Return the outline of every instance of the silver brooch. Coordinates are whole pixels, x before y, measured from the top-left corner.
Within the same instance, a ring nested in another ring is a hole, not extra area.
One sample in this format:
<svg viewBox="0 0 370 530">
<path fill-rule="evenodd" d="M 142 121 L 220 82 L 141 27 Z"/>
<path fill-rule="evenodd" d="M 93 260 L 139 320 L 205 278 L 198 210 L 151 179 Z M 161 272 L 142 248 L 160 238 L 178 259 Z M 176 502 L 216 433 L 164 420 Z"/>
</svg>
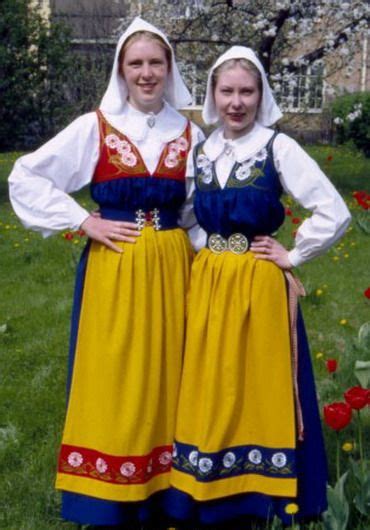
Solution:
<svg viewBox="0 0 370 530">
<path fill-rule="evenodd" d="M 152 112 L 151 111 L 148 115 L 147 120 L 147 124 L 151 129 L 155 124 L 156 118 L 154 113 Z"/>
</svg>

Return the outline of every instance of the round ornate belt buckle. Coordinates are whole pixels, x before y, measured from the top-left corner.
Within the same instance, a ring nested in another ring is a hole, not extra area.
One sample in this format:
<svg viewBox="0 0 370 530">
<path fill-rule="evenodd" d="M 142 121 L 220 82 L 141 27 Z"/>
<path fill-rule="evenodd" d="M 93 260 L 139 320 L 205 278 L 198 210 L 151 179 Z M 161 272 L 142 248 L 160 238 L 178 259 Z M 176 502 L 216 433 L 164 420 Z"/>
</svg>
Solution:
<svg viewBox="0 0 370 530">
<path fill-rule="evenodd" d="M 208 239 L 208 246 L 209 248 L 213 253 L 220 254 L 226 250 L 227 250 L 228 246 L 227 244 L 227 240 L 220 235 L 218 234 L 211 234 Z"/>
<path fill-rule="evenodd" d="M 231 252 L 235 254 L 243 254 L 248 250 L 249 246 L 249 242 L 246 236 L 240 233 L 236 233 L 231 235 L 228 239 L 228 247 Z"/>
</svg>

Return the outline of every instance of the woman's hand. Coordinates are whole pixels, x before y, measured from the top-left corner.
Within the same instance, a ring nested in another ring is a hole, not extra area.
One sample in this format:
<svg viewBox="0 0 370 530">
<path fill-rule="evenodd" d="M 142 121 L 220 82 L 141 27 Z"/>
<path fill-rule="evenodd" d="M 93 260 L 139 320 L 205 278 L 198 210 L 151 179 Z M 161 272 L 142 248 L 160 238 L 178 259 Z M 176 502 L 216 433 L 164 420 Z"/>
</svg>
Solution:
<svg viewBox="0 0 370 530">
<path fill-rule="evenodd" d="M 256 236 L 251 243 L 250 250 L 255 253 L 255 257 L 258 259 L 262 259 L 274 262 L 277 265 L 282 269 L 291 269 L 292 265 L 289 260 L 288 256 L 288 252 L 283 245 L 273 238 L 269 236 Z"/>
<path fill-rule="evenodd" d="M 136 223 L 121 221 L 115 221 L 103 219 L 94 212 L 81 225 L 81 229 L 83 229 L 90 238 L 104 244 L 111 249 L 122 254 L 122 249 L 113 243 L 113 241 L 124 241 L 130 243 L 135 243 L 137 238 L 141 233 L 137 229 L 137 225 Z"/>
</svg>

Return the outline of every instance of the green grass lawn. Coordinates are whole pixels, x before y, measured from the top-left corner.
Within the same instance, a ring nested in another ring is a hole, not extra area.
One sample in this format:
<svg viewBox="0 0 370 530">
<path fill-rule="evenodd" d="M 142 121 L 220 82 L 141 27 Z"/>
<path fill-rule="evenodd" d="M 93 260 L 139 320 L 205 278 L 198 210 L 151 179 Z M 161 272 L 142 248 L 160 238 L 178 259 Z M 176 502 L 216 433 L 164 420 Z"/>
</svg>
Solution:
<svg viewBox="0 0 370 530">
<path fill-rule="evenodd" d="M 76 258 L 85 243 L 79 236 L 68 242 L 61 234 L 45 240 L 37 234 L 25 230 L 14 215 L 8 201 L 6 180 L 17 153 L 0 154 L 0 528 L 8 530 L 73 530 L 77 527 L 59 519 L 59 495 L 54 490 L 54 479 L 57 454 L 64 414 L 69 325 Z M 309 336 L 320 402 L 320 406 L 331 401 L 343 400 L 343 390 L 358 384 L 353 374 L 355 359 L 370 360 L 370 351 L 358 350 L 357 339 L 360 326 L 370 320 L 370 301 L 363 294 L 370 285 L 370 236 L 361 229 L 356 221 L 361 212 L 351 195 L 352 190 L 364 189 L 370 191 L 370 162 L 358 154 L 344 149 L 328 147 L 311 147 L 310 151 L 343 194 L 353 214 L 354 221 L 343 239 L 325 255 L 299 268 L 297 274 L 304 283 L 307 293 L 302 305 Z M 308 214 L 287 199 L 287 203 L 294 215 L 288 216 L 280 235 L 281 240 L 290 247 L 293 241 L 292 232 L 298 227 L 291 220 Z M 324 427 L 332 482 L 335 474 L 335 435 Z M 356 510 L 352 510 L 351 530 L 364 530 L 370 527 L 370 518 L 356 516 Z M 370 420 L 369 410 L 363 414 L 367 455 L 369 458 Z M 335 377 L 327 373 L 324 359 L 335 358 L 340 363 Z M 356 432 L 352 425 L 340 434 L 341 443 L 355 440 Z M 90 207 L 87 191 L 78 194 L 78 200 Z M 348 456 L 343 452 L 341 456 L 342 471 L 346 469 Z M 320 524 L 309 527 L 317 530 L 324 527 Z"/>
</svg>

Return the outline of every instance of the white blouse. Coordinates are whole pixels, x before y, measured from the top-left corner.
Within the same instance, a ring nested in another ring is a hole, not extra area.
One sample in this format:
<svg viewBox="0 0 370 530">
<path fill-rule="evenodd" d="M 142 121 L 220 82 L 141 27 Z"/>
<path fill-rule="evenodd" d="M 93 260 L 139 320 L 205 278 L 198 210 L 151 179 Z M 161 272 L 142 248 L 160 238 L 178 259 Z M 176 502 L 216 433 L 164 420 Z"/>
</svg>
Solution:
<svg viewBox="0 0 370 530">
<path fill-rule="evenodd" d="M 99 155 L 99 131 L 96 113 L 88 113 L 78 118 L 56 136 L 33 153 L 24 156 L 17 160 L 9 178 L 11 202 L 16 213 L 26 227 L 41 232 L 45 237 L 64 229 L 77 229 L 89 215 L 88 211 L 78 204 L 69 194 L 80 189 L 91 182 Z M 297 231 L 294 248 L 289 252 L 289 259 L 293 266 L 297 266 L 323 253 L 343 235 L 350 221 L 350 214 L 342 198 L 314 160 L 292 139 L 284 134 L 279 134 L 274 141 L 273 150 L 275 163 L 284 190 L 313 214 L 301 224 Z M 154 171 L 165 144 L 173 140 L 183 132 L 186 120 L 167 103 L 155 117 L 155 124 L 151 128 L 148 123 L 149 116 L 127 104 L 120 116 L 105 114 L 107 121 L 130 138 L 139 150 L 149 171 Z M 234 141 L 225 140 L 222 129 L 215 130 L 204 144 L 204 153 L 214 163 L 219 183 L 224 188 L 234 161 L 241 163 L 253 157 L 265 146 L 272 135 L 273 131 L 256 123 L 250 133 Z M 190 152 L 187 163 L 187 198 L 181 213 L 180 225 L 189 230 L 189 234 L 196 251 L 206 245 L 208 234 L 197 225 L 193 209 L 193 197 L 195 189 L 193 160 Z M 193 146 L 203 140 L 203 132 L 193 123 L 191 129 Z"/>
<path fill-rule="evenodd" d="M 344 233 L 350 222 L 351 217 L 349 211 L 342 198 L 314 160 L 302 149 L 296 141 L 284 134 L 279 134 L 275 139 L 273 145 L 274 162 L 279 174 L 280 180 L 285 192 L 292 196 L 300 205 L 311 211 L 312 215 L 301 224 L 297 231 L 294 248 L 289 252 L 289 260 L 293 266 L 297 266 L 321 254 L 336 242 Z M 204 153 L 210 161 L 215 163 L 216 174 L 221 187 L 224 187 L 235 162 L 241 163 L 252 158 L 259 153 L 273 135 L 274 131 L 261 125 L 256 122 L 252 130 L 242 137 L 235 140 L 224 139 L 222 127 L 213 132 L 204 144 Z"/>
<path fill-rule="evenodd" d="M 82 188 L 91 182 L 99 156 L 99 129 L 97 115 L 94 111 L 78 118 L 53 138 L 34 152 L 23 156 L 17 160 L 9 178 L 9 190 L 12 206 L 26 228 L 41 232 L 44 237 L 65 229 L 77 230 L 90 213 L 76 202 L 69 194 Z M 161 111 L 155 115 L 142 113 L 127 103 L 122 114 L 118 116 L 105 113 L 106 120 L 120 131 L 129 137 L 139 150 L 149 171 L 154 172 L 165 144 L 175 139 L 183 132 L 186 125 L 186 119 L 170 106 L 165 103 Z M 182 210 L 181 227 L 192 229 L 196 240 L 197 227 L 192 205 L 193 181 L 187 179 L 187 200 Z M 199 127 L 192 123 L 191 127 L 192 145 L 199 143 L 205 137 Z"/>
</svg>

